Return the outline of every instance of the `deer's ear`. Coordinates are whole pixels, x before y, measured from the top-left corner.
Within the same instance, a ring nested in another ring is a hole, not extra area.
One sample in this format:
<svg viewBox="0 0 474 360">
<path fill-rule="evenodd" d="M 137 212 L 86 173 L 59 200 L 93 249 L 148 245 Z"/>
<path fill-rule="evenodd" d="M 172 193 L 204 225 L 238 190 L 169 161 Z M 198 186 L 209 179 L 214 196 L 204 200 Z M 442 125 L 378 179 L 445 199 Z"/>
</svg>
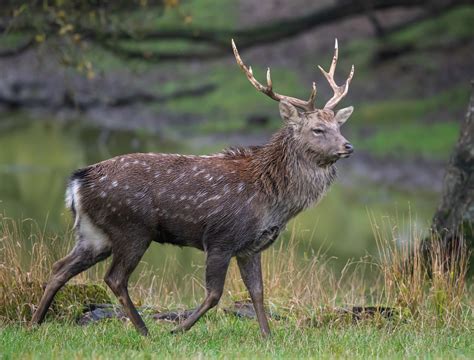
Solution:
<svg viewBox="0 0 474 360">
<path fill-rule="evenodd" d="M 341 109 L 337 112 L 334 118 L 337 122 L 340 125 L 344 124 L 350 116 L 352 113 L 354 109 L 352 106 Z"/>
<path fill-rule="evenodd" d="M 279 108 L 280 114 L 283 120 L 288 121 L 294 121 L 299 119 L 298 111 L 297 110 L 293 105 L 286 101 L 283 100 L 279 102 Z"/>
</svg>

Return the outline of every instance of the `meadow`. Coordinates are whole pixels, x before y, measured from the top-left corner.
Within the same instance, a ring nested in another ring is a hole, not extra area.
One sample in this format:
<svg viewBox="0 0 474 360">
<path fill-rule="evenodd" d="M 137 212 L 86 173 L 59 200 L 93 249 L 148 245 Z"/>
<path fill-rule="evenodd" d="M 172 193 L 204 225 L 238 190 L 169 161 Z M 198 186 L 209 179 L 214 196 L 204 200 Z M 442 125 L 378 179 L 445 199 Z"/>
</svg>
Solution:
<svg viewBox="0 0 474 360">
<path fill-rule="evenodd" d="M 108 97 L 145 89 L 165 99 L 179 90 L 207 85 L 216 88 L 197 97 L 174 97 L 164 102 L 137 104 L 124 123 L 111 121 L 117 114 L 112 107 L 103 118 L 79 111 L 68 117 L 56 109 L 36 112 L 21 108 L 7 109 L 1 119 L 0 147 L 0 359 L 231 358 L 474 358 L 474 286 L 467 248 L 446 249 L 435 234 L 429 234 L 427 228 L 439 198 L 438 173 L 430 170 L 444 168 L 457 139 L 469 95 L 470 65 L 465 61 L 472 53 L 474 7 L 465 4 L 388 33 L 382 40 L 366 35 L 345 36 L 344 26 L 315 32 L 309 47 L 303 39 L 249 51 L 244 55 L 262 80 L 267 66 L 271 66 L 275 86 L 282 92 L 306 99 L 313 78 L 318 82 L 318 104 L 329 95 L 315 64 L 329 65 L 334 36 L 340 38 L 341 52 L 338 76 L 343 76 L 353 62 L 357 69 L 348 100 L 357 109 L 343 131 L 356 147 L 356 154 L 347 162 L 372 165 L 350 173 L 343 165 L 340 180 L 316 209 L 302 213 L 263 256 L 265 303 L 273 336 L 262 340 L 256 319 L 238 317 L 228 311 L 236 301 L 250 300 L 233 260 L 221 302 L 185 334 L 172 335 L 173 323 L 153 320 L 151 313 L 191 309 L 204 299 L 203 254 L 154 243 L 131 278 L 131 294 L 135 305 L 151 309 L 143 316 L 151 335 L 140 337 L 128 320 L 108 319 L 84 326 L 76 324 L 88 303 L 119 303 L 102 280 L 111 259 L 74 278 L 56 297 L 43 326 L 30 327 L 29 320 L 41 296 L 53 263 L 69 252 L 74 242 L 69 215 L 63 208 L 64 182 L 71 170 L 128 152 L 212 153 L 228 145 L 261 142 L 282 125 L 274 102 L 255 92 L 230 56 L 207 63 L 150 63 L 140 60 L 125 60 L 91 43 L 79 50 L 66 46 L 59 51 L 42 39 L 38 51 L 45 64 L 58 60 L 66 76 L 51 89 L 79 75 L 89 78 L 117 80 L 118 93 L 102 94 L 100 86 L 88 94 L 106 106 Z M 173 28 L 187 14 L 186 27 L 239 28 L 242 15 L 237 1 L 193 0 L 159 14 L 145 9 L 129 13 L 127 24 L 144 23 L 160 29 Z M 201 44 L 178 40 L 141 42 L 116 40 L 125 50 L 201 50 Z M 48 70 L 34 68 L 32 60 L 5 62 L 7 75 L 36 85 L 38 74 L 49 79 Z M 3 33 L 1 49 L 22 44 L 27 34 Z M 377 61 L 377 55 L 382 49 L 408 50 L 389 60 Z M 355 312 L 355 307 L 385 309 L 389 311 Z M 417 178 L 432 180 L 401 184 L 404 178 Z M 141 110 L 145 110 L 153 121 L 140 120 Z M 377 180 L 365 176 L 376 172 L 385 176 Z M 331 45 L 326 53 L 322 44 L 327 37 Z"/>
<path fill-rule="evenodd" d="M 271 315 L 272 338 L 262 340 L 256 320 L 238 317 L 223 311 L 236 301 L 249 299 L 234 263 L 231 267 L 223 299 L 217 309 L 210 312 L 187 333 L 176 335 L 170 333 L 174 325 L 144 316 L 151 333 L 146 338 L 139 335 L 127 320 L 109 319 L 84 326 L 77 325 L 75 320 L 86 303 L 112 298 L 99 280 L 106 264 L 102 264 L 75 279 L 73 284 L 88 284 L 91 290 L 74 292 L 75 285 L 68 286 L 58 294 L 45 324 L 32 328 L 28 324 L 31 313 L 38 301 L 53 261 L 65 253 L 72 240 L 71 231 L 58 235 L 48 235 L 32 221 L 19 222 L 5 217 L 1 219 L 0 232 L 1 245 L 0 270 L 0 315 L 1 327 L 0 346 L 2 358 L 148 358 L 285 358 L 289 357 L 320 358 L 346 357 L 357 358 L 378 357 L 403 358 L 407 357 L 440 358 L 473 357 L 474 301 L 473 290 L 467 277 L 468 259 L 465 247 L 446 252 L 435 235 L 431 237 L 432 250 L 427 255 L 420 245 L 426 234 L 412 227 L 401 228 L 390 220 L 369 215 L 378 247 L 378 255 L 348 262 L 342 271 L 335 271 L 324 252 L 307 248 L 302 259 L 295 229 L 289 229 L 289 240 L 280 242 L 264 253 L 264 272 L 266 291 L 266 306 Z M 135 304 L 151 306 L 155 311 L 193 308 L 203 297 L 202 268 L 198 267 L 180 286 L 164 273 L 158 275 L 143 263 L 131 286 Z M 354 313 L 354 306 L 381 306 L 390 308 L 390 312 Z M 28 252 L 20 244 L 34 243 Z"/>
</svg>

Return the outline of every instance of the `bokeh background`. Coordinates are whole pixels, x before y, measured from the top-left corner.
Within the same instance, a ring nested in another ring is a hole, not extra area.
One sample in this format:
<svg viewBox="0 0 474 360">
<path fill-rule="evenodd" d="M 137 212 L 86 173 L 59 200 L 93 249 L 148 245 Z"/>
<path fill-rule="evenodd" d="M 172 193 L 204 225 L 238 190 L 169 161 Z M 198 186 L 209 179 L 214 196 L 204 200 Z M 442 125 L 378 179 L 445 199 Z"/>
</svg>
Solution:
<svg viewBox="0 0 474 360">
<path fill-rule="evenodd" d="M 314 80 L 318 86 L 317 105 L 321 106 L 333 95 L 317 66 L 328 68 L 333 54 L 334 39 L 338 37 L 340 52 L 336 80 L 342 83 L 354 63 L 356 71 L 348 95 L 339 106 L 355 106 L 354 114 L 341 131 L 355 146 L 355 155 L 338 163 L 339 179 L 319 206 L 303 213 L 292 222 L 280 241 L 294 235 L 302 242 L 301 256 L 308 256 L 312 251 L 323 251 L 335 259 L 335 268 L 340 268 L 349 260 L 377 253 L 368 214 L 396 219 L 397 224 L 427 230 L 439 201 L 444 172 L 465 115 L 470 92 L 470 80 L 474 78 L 474 5 L 461 1 L 308 1 L 254 0 L 76 1 L 6 1 L 0 7 L 0 212 L 15 219 L 34 219 L 48 232 L 64 232 L 71 224 L 71 217 L 63 207 L 66 179 L 74 169 L 123 153 L 149 151 L 195 154 L 206 154 L 230 145 L 263 144 L 281 124 L 276 103 L 254 89 L 236 64 L 229 41 L 234 37 L 245 63 L 252 65 L 257 78 L 264 81 L 266 67 L 271 66 L 275 91 L 306 99 Z M 162 267 L 166 255 L 173 256 L 177 278 L 202 263 L 203 256 L 194 250 L 154 244 L 144 259 L 158 268 Z"/>
</svg>

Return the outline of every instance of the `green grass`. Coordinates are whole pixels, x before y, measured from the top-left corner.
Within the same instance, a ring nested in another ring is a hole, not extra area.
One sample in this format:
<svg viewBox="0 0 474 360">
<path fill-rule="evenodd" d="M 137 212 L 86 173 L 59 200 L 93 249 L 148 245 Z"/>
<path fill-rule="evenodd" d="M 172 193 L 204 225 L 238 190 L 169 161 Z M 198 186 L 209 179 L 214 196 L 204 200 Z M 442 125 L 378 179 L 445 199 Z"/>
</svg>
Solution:
<svg viewBox="0 0 474 360">
<path fill-rule="evenodd" d="M 412 124 L 416 122 L 421 123 L 424 121 L 429 121 L 430 117 L 439 113 L 452 111 L 460 108 L 467 107 L 469 96 L 469 88 L 467 84 L 465 86 L 457 87 L 432 96 L 424 99 L 394 99 L 364 104 L 357 108 L 350 120 L 353 123 L 374 126 L 386 125 L 395 126 L 402 124 Z M 460 119 L 445 119 L 449 121 Z"/>
<path fill-rule="evenodd" d="M 444 13 L 440 16 L 419 23 L 397 32 L 390 36 L 388 40 L 392 43 L 398 45 L 413 45 L 417 48 L 422 49 L 433 46 L 438 46 L 448 44 L 451 42 L 471 39 L 474 34 L 474 30 L 472 25 L 474 21 L 474 7 L 470 6 L 465 6 Z"/>
<path fill-rule="evenodd" d="M 360 39 L 351 41 L 347 46 L 346 50 L 342 49 L 344 55 L 340 59 L 350 58 L 352 63 L 357 64 L 357 78 L 363 78 L 370 77 L 372 56 L 379 46 L 397 47 L 401 48 L 407 46 L 421 51 L 436 47 L 448 46 L 454 43 L 469 41 L 474 36 L 474 30 L 472 26 L 474 19 L 474 7 L 466 5 L 443 13 L 438 16 L 419 22 L 391 34 L 382 40 L 374 39 Z M 429 66 L 430 60 L 428 56 L 423 56 L 423 62 L 419 64 Z"/>
<path fill-rule="evenodd" d="M 249 83 L 247 79 L 236 64 L 214 66 L 210 72 L 202 74 L 200 78 L 193 79 L 196 83 L 209 82 L 217 85 L 218 89 L 198 99 L 192 98 L 184 98 L 171 101 L 165 104 L 165 108 L 172 112 L 197 114 L 203 117 L 203 122 L 192 126 L 193 130 L 199 133 L 226 133 L 238 131 L 252 131 L 246 120 L 251 114 L 263 114 L 274 113 L 273 124 L 269 125 L 274 128 L 280 122 L 277 118 L 278 111 L 277 104 L 262 94 L 258 93 Z M 289 93 L 306 97 L 302 92 L 309 91 L 310 85 L 304 90 L 292 70 L 276 68 L 272 70 L 272 77 L 278 92 Z M 265 83 L 265 69 L 258 67 L 253 67 L 255 76 L 261 81 Z"/>
<path fill-rule="evenodd" d="M 9 326 L 0 331 L 0 354 L 4 359 L 43 358 L 51 359 L 78 358 L 141 358 L 145 359 L 156 358 L 330 358 L 339 357 L 364 359 L 377 357 L 388 358 L 449 358 L 460 357 L 471 358 L 474 354 L 473 332 L 464 327 L 448 328 L 425 327 L 410 323 L 396 325 L 389 322 L 377 326 L 373 324 L 353 324 L 317 327 L 301 326 L 292 321 L 272 321 L 273 337 L 264 341 L 259 334 L 258 326 L 255 320 L 244 320 L 229 316 L 214 313 L 203 318 L 187 334 L 171 335 L 172 325 L 164 323 L 155 323 L 151 320 L 147 321 L 151 335 L 146 338 L 140 336 L 130 325 L 114 320 L 84 327 L 73 325 L 54 323 L 47 323 L 39 328 L 31 329 L 20 326 Z"/>
<path fill-rule="evenodd" d="M 442 113 L 451 114 L 457 109 L 462 108 L 467 104 L 469 93 L 467 87 L 458 87 L 424 99 L 388 100 L 370 104 L 361 105 L 354 113 L 350 121 L 350 125 L 356 134 L 351 140 L 356 144 L 358 148 L 363 149 L 377 156 L 393 155 L 402 156 L 418 156 L 446 160 L 451 152 L 459 134 L 459 119 L 449 118 L 440 118 L 437 114 Z M 362 135 L 365 129 L 370 129 L 370 134 Z M 436 117 L 434 123 L 432 117 Z"/>
<path fill-rule="evenodd" d="M 459 135 L 459 126 L 454 123 L 438 123 L 426 126 L 415 123 L 401 125 L 388 130 L 380 131 L 369 137 L 355 140 L 358 147 L 378 156 L 392 155 L 403 156 L 421 156 L 425 158 L 446 159 L 452 150 L 455 143 Z"/>
</svg>

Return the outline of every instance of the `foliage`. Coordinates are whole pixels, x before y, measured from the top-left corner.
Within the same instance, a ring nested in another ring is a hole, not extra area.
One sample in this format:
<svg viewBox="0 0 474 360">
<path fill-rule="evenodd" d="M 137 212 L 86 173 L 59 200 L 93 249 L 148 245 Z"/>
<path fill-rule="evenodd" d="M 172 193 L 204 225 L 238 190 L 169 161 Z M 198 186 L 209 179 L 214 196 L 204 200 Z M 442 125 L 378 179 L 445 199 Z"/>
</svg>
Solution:
<svg viewBox="0 0 474 360">
<path fill-rule="evenodd" d="M 48 323 L 32 331 L 19 326 L 9 326 L 3 329 L 0 338 L 0 348 L 3 356 L 8 359 L 66 359 L 70 358 L 91 359 L 105 359 L 220 358 L 225 359 L 314 358 L 323 359 L 344 358 L 357 359 L 380 358 L 440 358 L 472 358 L 474 351 L 472 314 L 468 315 L 454 327 L 432 327 L 412 322 L 395 324 L 385 323 L 378 325 L 365 323 L 337 326 L 303 326 L 295 320 L 271 321 L 274 336 L 266 342 L 258 335 L 258 327 L 255 320 L 243 320 L 227 316 L 220 312 L 205 317 L 188 332 L 181 335 L 170 335 L 171 324 L 146 321 L 151 334 L 146 339 L 137 334 L 134 328 L 118 320 L 108 321 L 101 324 L 84 327 L 66 324 Z"/>
</svg>

